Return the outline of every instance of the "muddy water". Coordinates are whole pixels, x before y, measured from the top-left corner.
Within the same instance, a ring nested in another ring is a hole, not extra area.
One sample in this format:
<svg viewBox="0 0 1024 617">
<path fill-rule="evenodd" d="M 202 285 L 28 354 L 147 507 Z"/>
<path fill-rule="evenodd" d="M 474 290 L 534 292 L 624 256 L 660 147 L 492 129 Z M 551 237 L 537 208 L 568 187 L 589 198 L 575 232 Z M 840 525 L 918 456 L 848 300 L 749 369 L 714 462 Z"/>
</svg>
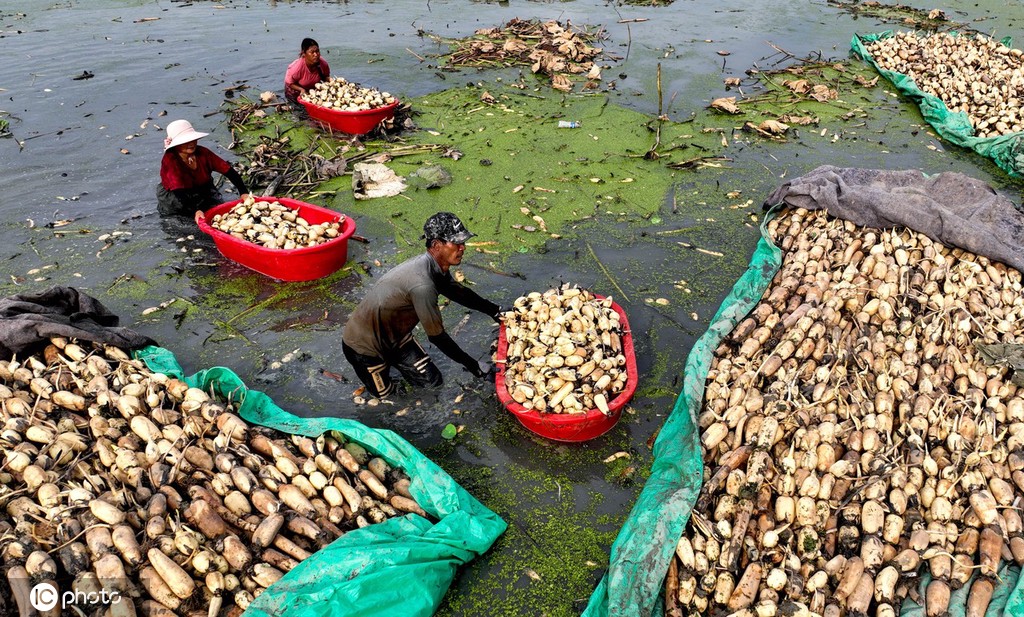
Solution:
<svg viewBox="0 0 1024 617">
<path fill-rule="evenodd" d="M 606 29 L 608 99 L 652 115 L 658 112 L 656 69 L 662 68 L 663 111 L 673 119 L 684 120 L 724 93 L 722 79 L 783 61 L 782 49 L 799 57 L 846 57 L 850 36 L 894 27 L 816 3 L 773 1 L 676 2 L 666 7 L 633 7 L 595 0 L 496 3 L 460 1 L 296 2 L 5 1 L 0 9 L 0 117 L 9 120 L 13 138 L 0 139 L 0 233 L 0 294 L 9 295 L 59 284 L 76 286 L 99 298 L 131 325 L 175 351 L 187 372 L 224 364 L 296 414 L 335 414 L 397 431 L 423 449 L 511 524 L 489 555 L 463 570 L 441 609 L 443 614 L 568 615 L 579 609 L 601 574 L 611 539 L 639 491 L 650 456 L 649 443 L 675 400 L 685 355 L 744 266 L 758 236 L 750 217 L 721 209 L 721 192 L 738 187 L 756 202 L 781 182 L 823 164 L 963 171 L 1011 192 L 1020 189 L 980 157 L 948 149 L 922 129 L 917 112 L 882 92 L 855 140 L 737 146 L 728 167 L 686 176 L 684 207 L 675 213 L 666 202 L 659 224 L 604 218 L 586 224 L 546 253 L 516 256 L 501 266 L 511 277 L 465 266 L 482 294 L 503 301 L 568 280 L 615 293 L 631 318 L 642 383 L 629 413 L 610 434 L 583 446 L 557 445 L 532 436 L 501 410 L 491 390 L 440 358 L 448 382 L 438 393 L 405 393 L 379 407 L 353 404 L 351 374 L 340 352 L 340 328 L 364 289 L 360 271 L 392 253 L 396 241 L 386 220 L 361 218 L 358 229 L 373 242 L 350 247 L 351 274 L 316 283 L 282 285 L 223 260 L 189 222 L 158 220 L 154 198 L 165 123 L 181 116 L 209 135 L 203 142 L 229 159 L 231 138 L 220 110 L 227 88 L 281 91 L 283 72 L 304 36 L 316 37 L 335 74 L 392 91 L 404 99 L 494 77 L 494 72 L 441 72 L 432 56 L 443 48 L 420 31 L 455 37 L 517 18 L 565 19 Z M 1020 32 L 1017 3 L 990 0 L 949 15 L 999 37 Z M 470 352 L 483 356 L 494 332 L 488 320 L 448 307 L 445 321 Z M 659 231 L 690 227 L 703 245 L 727 253 L 722 259 L 684 250 Z M 630 452 L 632 470 L 600 462 L 618 450 Z M 466 427 L 454 443 L 441 442 L 439 431 L 448 422 Z M 143 309 L 173 300 L 166 310 L 142 317 Z M 674 284 L 685 278 L 693 293 L 684 295 Z M 658 297 L 673 298 L 668 307 L 645 302 Z M 109 243 L 97 238 L 114 231 L 123 232 Z"/>
</svg>

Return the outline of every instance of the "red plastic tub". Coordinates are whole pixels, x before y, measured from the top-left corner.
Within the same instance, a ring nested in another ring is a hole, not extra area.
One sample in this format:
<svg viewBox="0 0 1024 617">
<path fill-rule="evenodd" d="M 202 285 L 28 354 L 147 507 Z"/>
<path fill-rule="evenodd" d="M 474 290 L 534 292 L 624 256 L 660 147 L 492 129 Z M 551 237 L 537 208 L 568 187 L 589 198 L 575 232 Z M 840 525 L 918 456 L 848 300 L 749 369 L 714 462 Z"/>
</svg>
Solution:
<svg viewBox="0 0 1024 617">
<path fill-rule="evenodd" d="M 400 103 L 398 100 L 388 105 L 368 110 L 354 111 L 344 111 L 327 108 L 305 101 L 301 96 L 298 100 L 305 108 L 310 117 L 328 126 L 334 130 L 347 134 L 360 135 L 370 132 L 382 121 L 393 117 Z"/>
<path fill-rule="evenodd" d="M 582 414 L 546 413 L 528 410 L 512 399 L 505 386 L 505 361 L 508 349 L 505 324 L 501 322 L 499 329 L 495 383 L 499 400 L 518 420 L 524 427 L 537 434 L 553 440 L 565 442 L 581 442 L 595 438 L 607 432 L 618 422 L 624 407 L 632 397 L 637 387 L 638 375 L 632 338 L 627 316 L 621 307 L 613 302 L 611 307 L 619 314 L 623 332 L 620 337 L 626 362 L 627 378 L 624 390 L 608 403 L 610 413 L 606 415 L 598 409 L 592 409 Z M 595 294 L 598 299 L 603 298 Z"/>
<path fill-rule="evenodd" d="M 257 244 L 242 240 L 210 226 L 206 219 L 226 212 L 242 200 L 234 200 L 214 207 L 204 212 L 197 212 L 195 218 L 200 229 L 212 237 L 218 249 L 225 257 L 264 275 L 284 281 L 306 281 L 318 279 L 339 270 L 346 262 L 348 239 L 355 232 L 356 224 L 352 218 L 346 216 L 342 222 L 339 236 L 319 245 L 294 249 L 269 249 Z M 338 221 L 344 216 L 337 212 L 311 204 L 288 198 L 254 197 L 258 201 L 275 201 L 298 211 L 299 215 L 311 224 Z"/>
</svg>

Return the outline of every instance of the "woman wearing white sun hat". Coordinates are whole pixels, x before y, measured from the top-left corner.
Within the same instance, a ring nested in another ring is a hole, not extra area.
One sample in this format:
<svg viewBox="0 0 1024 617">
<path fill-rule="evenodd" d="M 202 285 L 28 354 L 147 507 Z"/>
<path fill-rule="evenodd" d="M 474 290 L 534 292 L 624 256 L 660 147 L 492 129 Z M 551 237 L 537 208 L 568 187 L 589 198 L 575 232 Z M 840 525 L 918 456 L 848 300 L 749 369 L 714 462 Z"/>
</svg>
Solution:
<svg viewBox="0 0 1024 617">
<path fill-rule="evenodd" d="M 161 216 L 174 215 L 193 216 L 198 210 L 204 210 L 224 202 L 223 198 L 213 183 L 212 171 L 224 175 L 234 186 L 243 199 L 248 190 L 240 174 L 227 162 L 208 149 L 197 144 L 197 140 L 209 134 L 196 131 L 188 120 L 176 120 L 167 125 L 160 173 L 161 181 L 157 188 L 158 209 Z"/>
</svg>

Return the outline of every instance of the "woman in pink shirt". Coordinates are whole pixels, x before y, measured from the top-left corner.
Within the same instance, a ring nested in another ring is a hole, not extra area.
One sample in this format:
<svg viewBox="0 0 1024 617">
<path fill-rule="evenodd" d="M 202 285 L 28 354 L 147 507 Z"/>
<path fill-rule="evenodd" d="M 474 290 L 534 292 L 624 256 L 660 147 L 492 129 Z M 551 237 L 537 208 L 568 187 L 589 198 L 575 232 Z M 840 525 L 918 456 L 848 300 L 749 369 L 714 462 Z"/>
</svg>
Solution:
<svg viewBox="0 0 1024 617">
<path fill-rule="evenodd" d="M 289 65 L 285 77 L 285 94 L 287 99 L 293 102 L 297 102 L 297 98 L 316 84 L 329 78 L 330 70 L 327 62 L 321 58 L 318 44 L 314 39 L 306 38 L 302 40 L 300 56 Z"/>
</svg>

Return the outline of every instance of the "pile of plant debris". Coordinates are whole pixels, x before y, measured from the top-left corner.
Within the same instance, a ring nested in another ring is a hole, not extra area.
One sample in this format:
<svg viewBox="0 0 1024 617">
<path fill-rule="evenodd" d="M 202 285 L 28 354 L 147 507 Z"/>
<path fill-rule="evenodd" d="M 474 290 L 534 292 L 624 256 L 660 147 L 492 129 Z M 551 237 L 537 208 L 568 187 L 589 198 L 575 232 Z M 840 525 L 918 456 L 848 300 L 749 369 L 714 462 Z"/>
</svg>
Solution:
<svg viewBox="0 0 1024 617">
<path fill-rule="evenodd" d="M 439 144 L 409 145 L 401 143 L 397 136 L 402 130 L 414 128 L 411 106 L 407 103 L 400 106 L 395 116 L 362 137 L 332 132 L 294 115 L 289 107 L 266 93 L 258 100 L 243 98 L 224 102 L 233 140 L 229 147 L 241 158 L 240 172 L 250 186 L 263 195 L 302 196 L 331 193 L 322 186 L 325 182 L 351 173 L 351 166 L 357 162 L 386 162 L 396 157 L 427 152 L 438 152 L 442 156 L 456 158 L 462 154 Z M 363 140 L 373 141 L 373 147 L 364 146 Z"/>
<path fill-rule="evenodd" d="M 591 46 L 602 38 L 602 31 L 591 32 L 584 28 L 576 28 L 567 20 L 564 25 L 557 21 L 523 20 L 516 18 L 499 27 L 478 29 L 473 36 L 465 39 L 448 41 L 452 51 L 443 57 L 448 67 L 492 67 L 530 66 L 533 73 L 550 76 L 552 88 L 565 92 L 573 91 L 574 85 L 569 75 L 585 75 L 586 79 L 583 89 L 596 89 L 601 79 L 601 71 L 594 61 L 603 52 L 602 48 Z"/>
<path fill-rule="evenodd" d="M 877 19 L 883 22 L 900 24 L 907 27 L 924 30 L 961 30 L 967 25 L 951 21 L 944 11 L 936 8 L 930 9 L 920 9 L 901 4 L 887 4 L 872 0 L 865 1 L 829 0 L 829 5 L 856 15 Z"/>
<path fill-rule="evenodd" d="M 725 96 L 713 99 L 708 107 L 718 112 L 747 118 L 742 128 L 769 138 L 782 136 L 794 125 L 818 125 L 820 114 L 831 107 L 834 111 L 830 115 L 839 115 L 846 120 L 861 112 L 856 105 L 852 105 L 844 100 L 853 90 L 873 88 L 879 80 L 877 75 L 868 76 L 867 71 L 858 65 L 847 62 L 827 59 L 817 54 L 804 58 L 799 58 L 773 45 L 781 58 L 773 68 L 751 68 L 746 73 L 757 78 L 752 84 L 758 92 L 749 96 L 744 93 L 744 81 L 738 78 L 725 79 L 726 88 L 738 90 L 740 96 Z"/>
<path fill-rule="evenodd" d="M 619 0 L 618 4 L 626 6 L 634 6 L 655 7 L 668 6 L 672 4 L 674 0 Z"/>
</svg>

